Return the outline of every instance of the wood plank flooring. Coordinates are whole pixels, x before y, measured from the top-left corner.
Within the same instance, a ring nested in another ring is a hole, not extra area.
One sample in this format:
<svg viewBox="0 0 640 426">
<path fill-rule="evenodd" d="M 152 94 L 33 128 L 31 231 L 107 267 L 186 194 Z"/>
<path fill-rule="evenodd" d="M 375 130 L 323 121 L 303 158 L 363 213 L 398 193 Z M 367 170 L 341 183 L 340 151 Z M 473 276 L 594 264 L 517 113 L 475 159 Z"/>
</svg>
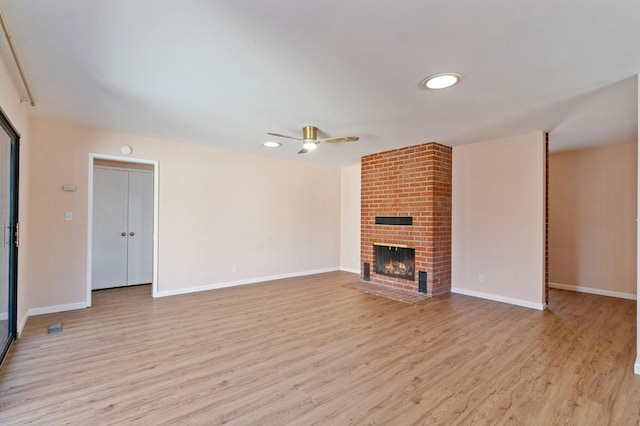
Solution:
<svg viewBox="0 0 640 426">
<path fill-rule="evenodd" d="M 635 301 L 551 290 L 549 311 L 542 312 L 460 295 L 443 296 L 412 305 L 357 292 L 340 285 L 359 280 L 355 274 L 337 272 L 153 300 L 148 286 L 94 292 L 92 308 L 31 318 L 0 375 L 0 424 L 73 425 L 171 424 L 294 425 L 329 424 L 526 425 L 638 425 L 640 418 L 640 378 L 632 373 L 635 356 Z M 58 321 L 64 322 L 64 332 L 46 336 L 46 325 Z"/>
<path fill-rule="evenodd" d="M 421 302 L 430 298 L 427 294 L 395 287 L 367 282 L 355 282 L 344 284 L 342 286 L 370 294 L 383 297 L 394 300 L 412 304 Z"/>
</svg>

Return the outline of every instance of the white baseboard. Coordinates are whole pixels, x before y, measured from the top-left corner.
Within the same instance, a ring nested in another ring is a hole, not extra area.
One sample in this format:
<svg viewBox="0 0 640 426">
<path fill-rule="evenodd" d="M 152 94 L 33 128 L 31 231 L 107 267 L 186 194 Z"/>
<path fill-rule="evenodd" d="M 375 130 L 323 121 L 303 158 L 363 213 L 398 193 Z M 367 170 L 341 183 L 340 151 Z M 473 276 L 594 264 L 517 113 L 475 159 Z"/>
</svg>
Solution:
<svg viewBox="0 0 640 426">
<path fill-rule="evenodd" d="M 506 297 L 493 294 L 486 293 L 470 290 L 460 288 L 452 287 L 450 292 L 464 295 L 471 296 L 494 301 L 525 307 L 534 309 L 539 310 L 544 310 L 546 307 L 544 303 L 537 303 L 524 300 Z"/>
<path fill-rule="evenodd" d="M 290 278 L 323 273 L 338 271 L 340 269 L 337 267 L 305 271 L 278 275 L 267 276 L 235 281 L 219 283 L 176 289 L 160 291 L 160 290 L 156 293 L 155 297 L 164 297 L 185 294 L 224 288 L 252 284 L 281 279 Z"/>
<path fill-rule="evenodd" d="M 27 311 L 17 329 L 18 339 L 20 337 L 29 317 L 32 316 L 54 313 L 72 310 L 83 309 L 87 307 L 86 302 L 80 302 L 71 304 L 59 305 L 37 308 L 32 308 Z"/>
<path fill-rule="evenodd" d="M 599 289 L 586 287 L 577 286 L 550 282 L 548 287 L 559 289 L 592 294 L 626 299 L 633 300 L 637 300 L 637 296 L 636 294 L 620 292 Z"/>
<path fill-rule="evenodd" d="M 360 274 L 360 270 L 359 269 L 343 267 L 340 267 L 339 270 L 342 271 L 348 272 L 356 274 Z"/>
<path fill-rule="evenodd" d="M 636 375 L 640 375 L 640 355 L 637 356 L 634 367 L 634 372 Z"/>
<path fill-rule="evenodd" d="M 18 339 L 20 337 L 29 317 L 28 311 L 24 316 L 17 330 Z"/>
<path fill-rule="evenodd" d="M 77 303 L 67 304 L 63 305 L 59 305 L 37 308 L 28 309 L 26 317 L 60 312 L 87 308 L 87 302 L 79 302 Z"/>
</svg>

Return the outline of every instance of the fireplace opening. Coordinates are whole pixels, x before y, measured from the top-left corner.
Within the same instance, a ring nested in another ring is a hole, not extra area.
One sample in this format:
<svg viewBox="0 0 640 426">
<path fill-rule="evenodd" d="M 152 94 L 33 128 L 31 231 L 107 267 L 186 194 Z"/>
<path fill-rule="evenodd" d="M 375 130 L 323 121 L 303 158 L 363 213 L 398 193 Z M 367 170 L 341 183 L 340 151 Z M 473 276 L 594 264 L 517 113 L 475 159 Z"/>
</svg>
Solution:
<svg viewBox="0 0 640 426">
<path fill-rule="evenodd" d="M 378 274 L 402 278 L 408 280 L 415 280 L 415 249 L 404 246 L 392 245 L 381 243 L 374 243 L 375 261 L 375 272 Z"/>
</svg>

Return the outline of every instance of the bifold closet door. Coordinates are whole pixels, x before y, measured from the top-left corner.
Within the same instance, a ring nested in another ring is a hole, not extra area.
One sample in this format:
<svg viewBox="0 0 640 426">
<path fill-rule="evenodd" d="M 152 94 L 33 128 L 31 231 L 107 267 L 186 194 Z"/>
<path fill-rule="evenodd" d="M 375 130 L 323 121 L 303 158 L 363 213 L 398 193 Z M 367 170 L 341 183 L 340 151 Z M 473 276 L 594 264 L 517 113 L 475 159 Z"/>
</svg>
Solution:
<svg viewBox="0 0 640 426">
<path fill-rule="evenodd" d="M 152 283 L 153 216 L 153 173 L 145 171 L 111 169 L 95 167 L 94 174 L 92 277 L 92 289 L 98 289 Z"/>
<path fill-rule="evenodd" d="M 152 283 L 153 231 L 153 173 L 145 172 L 129 171 L 129 198 L 128 221 L 128 254 L 127 277 L 127 285 Z"/>
<path fill-rule="evenodd" d="M 129 195 L 128 190 L 128 172 L 114 169 L 94 168 L 93 209 L 92 289 L 100 289 L 127 285 L 127 269 L 128 265 L 127 240 L 128 204 Z"/>
</svg>

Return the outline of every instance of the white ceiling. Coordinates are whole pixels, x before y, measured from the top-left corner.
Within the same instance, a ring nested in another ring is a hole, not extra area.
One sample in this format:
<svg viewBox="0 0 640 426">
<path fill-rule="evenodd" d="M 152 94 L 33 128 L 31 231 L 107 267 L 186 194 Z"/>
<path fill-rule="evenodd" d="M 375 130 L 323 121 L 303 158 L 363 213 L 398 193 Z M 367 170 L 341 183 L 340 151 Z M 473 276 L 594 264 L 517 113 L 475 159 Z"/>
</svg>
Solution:
<svg viewBox="0 0 640 426">
<path fill-rule="evenodd" d="M 348 0 L 299 1 L 285 0 L 108 0 L 0 0 L 1 5 L 33 89 L 37 104 L 32 114 L 111 130 L 185 141 L 265 155 L 331 165 L 355 164 L 362 155 L 433 140 L 451 146 L 539 130 L 550 130 L 553 150 L 637 140 L 637 78 L 640 68 L 640 3 L 636 0 L 460 0 L 454 1 L 410 0 L 380 1 Z M 283 138 L 283 148 L 269 151 L 261 145 L 269 131 L 299 136 L 303 125 L 316 125 L 323 137 L 357 135 L 360 142 L 322 145 L 317 151 L 297 156 L 300 144 Z M 445 91 L 426 91 L 418 86 L 423 77 L 446 70 L 463 74 L 462 83 Z M 13 68 L 4 42 L 2 54 Z"/>
</svg>

